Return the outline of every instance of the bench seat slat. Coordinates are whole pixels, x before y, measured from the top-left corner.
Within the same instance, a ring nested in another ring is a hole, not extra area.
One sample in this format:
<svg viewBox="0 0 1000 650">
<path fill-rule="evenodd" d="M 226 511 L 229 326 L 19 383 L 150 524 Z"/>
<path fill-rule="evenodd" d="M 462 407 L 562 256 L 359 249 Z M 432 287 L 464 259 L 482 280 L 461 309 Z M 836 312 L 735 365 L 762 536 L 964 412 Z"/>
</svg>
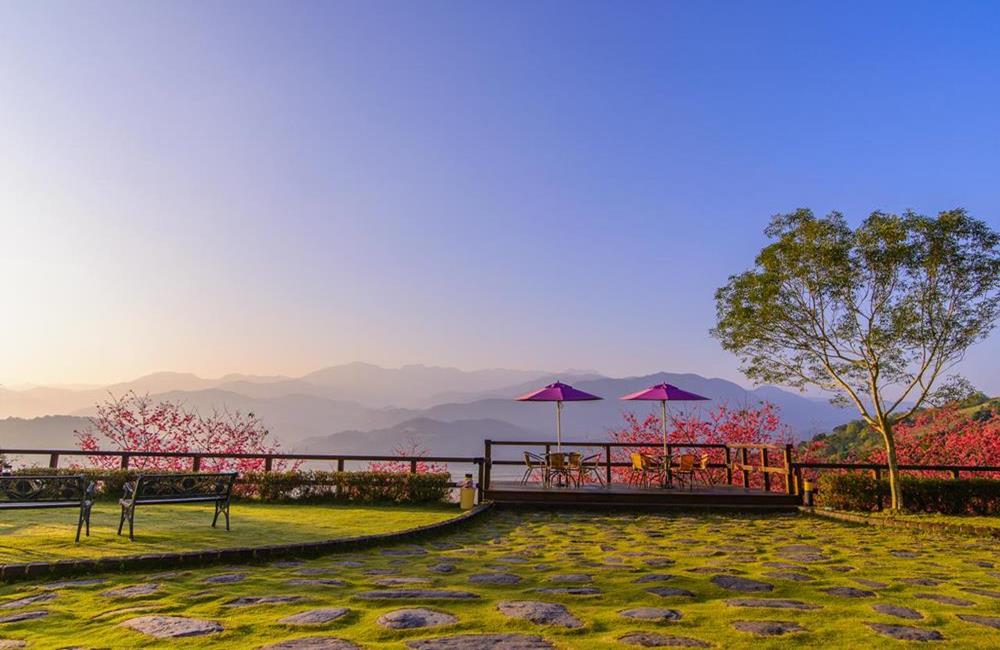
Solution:
<svg viewBox="0 0 1000 650">
<path fill-rule="evenodd" d="M 171 504 L 194 503 L 200 503 L 226 500 L 226 495 L 219 496 L 178 497 L 148 498 L 140 498 L 136 500 L 136 505 L 153 504 Z M 120 499 L 121 505 L 131 505 L 132 499 Z"/>
<path fill-rule="evenodd" d="M 42 501 L 20 502 L 10 502 L 0 501 L 0 510 L 33 509 L 53 508 L 76 507 L 81 507 L 82 500 L 75 500 L 73 501 Z"/>
</svg>

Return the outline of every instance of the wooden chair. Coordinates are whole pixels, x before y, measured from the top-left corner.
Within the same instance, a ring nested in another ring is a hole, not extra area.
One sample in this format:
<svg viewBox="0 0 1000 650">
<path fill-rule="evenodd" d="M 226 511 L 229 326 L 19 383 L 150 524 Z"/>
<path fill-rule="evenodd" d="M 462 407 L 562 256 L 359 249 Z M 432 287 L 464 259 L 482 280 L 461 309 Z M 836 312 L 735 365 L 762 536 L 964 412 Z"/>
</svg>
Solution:
<svg viewBox="0 0 1000 650">
<path fill-rule="evenodd" d="M 595 454 L 585 457 L 576 451 L 569 454 L 569 462 L 570 468 L 576 475 L 576 483 L 578 486 L 584 483 L 586 478 L 591 475 L 595 477 L 598 483 L 603 486 L 604 482 L 598 463 L 600 459 L 600 454 Z"/>
<path fill-rule="evenodd" d="M 698 464 L 695 468 L 694 475 L 698 476 L 703 483 L 708 486 L 712 486 L 715 484 L 710 465 L 710 458 L 709 454 L 702 454 Z"/>
<path fill-rule="evenodd" d="M 696 464 L 697 460 L 695 455 L 690 453 L 680 455 L 678 465 L 672 472 L 682 486 L 687 484 L 689 491 L 693 490 L 693 485 L 696 468 Z"/>
<path fill-rule="evenodd" d="M 642 487 L 648 487 L 656 480 L 662 477 L 663 467 L 649 456 L 641 453 L 632 453 L 630 456 L 632 464 L 629 480 L 629 485 L 639 485 Z"/>
<path fill-rule="evenodd" d="M 567 457 L 569 455 L 561 452 L 550 452 L 548 456 L 547 471 L 550 484 L 553 478 L 561 479 L 565 479 L 567 485 L 574 483 L 574 478 Z M 560 480 L 556 483 L 562 483 Z"/>
<path fill-rule="evenodd" d="M 527 484 L 532 474 L 536 471 L 540 473 L 542 484 L 547 486 L 548 482 L 548 474 L 546 461 L 543 456 L 528 451 L 524 451 L 525 470 L 521 480 L 522 485 Z"/>
</svg>

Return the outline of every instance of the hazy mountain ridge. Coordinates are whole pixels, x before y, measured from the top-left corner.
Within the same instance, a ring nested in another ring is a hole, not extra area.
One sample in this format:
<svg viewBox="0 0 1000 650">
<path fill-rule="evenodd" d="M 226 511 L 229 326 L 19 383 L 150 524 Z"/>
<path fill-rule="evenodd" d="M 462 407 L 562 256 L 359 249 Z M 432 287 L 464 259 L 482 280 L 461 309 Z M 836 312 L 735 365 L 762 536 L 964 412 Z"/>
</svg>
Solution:
<svg viewBox="0 0 1000 650">
<path fill-rule="evenodd" d="M 465 447 L 471 439 L 480 447 L 483 437 L 499 438 L 507 432 L 530 436 L 554 434 L 554 406 L 547 403 L 525 403 L 513 401 L 517 396 L 560 377 L 589 392 L 606 397 L 604 401 L 567 404 L 563 414 L 564 439 L 598 440 L 605 437 L 608 428 L 621 425 L 624 410 L 642 415 L 659 410 L 657 403 L 620 401 L 618 397 L 663 380 L 713 398 L 711 402 L 671 405 L 672 412 L 681 413 L 693 408 L 706 410 L 724 402 L 733 407 L 752 405 L 764 399 L 775 402 L 798 438 L 805 438 L 849 421 L 852 413 L 805 396 L 768 386 L 748 390 L 728 380 L 687 373 L 667 373 L 621 378 L 609 378 L 588 372 L 549 374 L 534 378 L 535 371 L 508 371 L 500 369 L 467 373 L 456 369 L 418 366 L 390 369 L 364 364 L 350 364 L 311 373 L 301 378 L 229 375 L 216 379 L 204 379 L 188 373 L 158 373 L 98 390 L 74 391 L 72 416 L 92 416 L 95 402 L 107 399 L 108 390 L 120 395 L 126 391 L 161 388 L 176 383 L 182 387 L 159 392 L 150 391 L 154 398 L 178 401 L 205 413 L 224 408 L 257 414 L 288 450 L 333 439 L 356 450 L 365 431 L 372 446 L 396 434 L 389 449 L 402 442 L 402 428 L 406 426 L 441 445 Z M 51 418 L 8 419 L 0 430 L 0 448 L 29 444 L 33 447 L 73 447 L 73 429 L 85 425 L 85 418 L 68 418 L 63 427 Z M 403 401 L 431 399 L 430 395 L 450 395 L 456 400 L 421 408 L 398 408 L 386 406 L 402 386 L 411 386 Z M 484 386 L 481 390 L 437 391 L 442 386 L 454 386 L 465 375 L 471 375 L 470 385 Z M 340 393 L 371 398 L 380 394 L 388 401 L 376 407 Z M 18 392 L 0 390 L 0 410 L 10 394 Z M 341 389 L 353 377 L 361 388 Z M 37 388 L 22 392 L 34 395 L 47 390 Z M 457 422 L 468 422 L 466 430 L 451 425 Z M 494 423 L 495 431 L 489 431 L 484 422 Z M 12 414 L 4 408 L 0 416 Z M 494 385 L 513 378 L 514 382 Z"/>
</svg>

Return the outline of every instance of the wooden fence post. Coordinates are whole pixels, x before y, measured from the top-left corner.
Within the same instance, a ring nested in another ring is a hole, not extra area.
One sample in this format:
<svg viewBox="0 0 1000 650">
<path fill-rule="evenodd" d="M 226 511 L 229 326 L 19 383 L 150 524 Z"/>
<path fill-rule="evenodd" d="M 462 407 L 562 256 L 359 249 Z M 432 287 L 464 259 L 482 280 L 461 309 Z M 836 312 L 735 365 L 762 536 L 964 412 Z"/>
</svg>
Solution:
<svg viewBox="0 0 1000 650">
<path fill-rule="evenodd" d="M 764 491 L 769 493 L 771 484 L 770 477 L 770 473 L 768 470 L 768 449 L 764 446 L 761 450 L 761 462 L 763 477 Z"/>
<path fill-rule="evenodd" d="M 484 471 L 484 492 L 489 490 L 491 481 L 492 450 L 492 441 L 488 439 L 485 442 Z"/>
<path fill-rule="evenodd" d="M 725 449 L 726 480 L 728 485 L 733 485 L 732 460 L 730 447 L 726 444 Z"/>
<path fill-rule="evenodd" d="M 267 456 L 265 460 L 264 472 L 270 472 L 272 471 L 273 463 L 273 459 L 271 456 Z"/>
<path fill-rule="evenodd" d="M 605 450 L 606 462 L 606 485 L 610 487 L 612 480 L 612 470 L 611 447 L 610 443 L 604 445 Z"/>
<path fill-rule="evenodd" d="M 58 453 L 51 453 L 50 456 L 49 467 L 53 469 L 57 469 L 60 456 Z"/>
<path fill-rule="evenodd" d="M 952 469 L 951 472 L 951 478 L 957 480 L 960 478 L 960 471 L 957 469 Z"/>
<path fill-rule="evenodd" d="M 201 467 L 201 456 L 195 454 L 192 458 L 192 472 L 199 472 Z"/>
<path fill-rule="evenodd" d="M 786 494 L 791 495 L 795 493 L 793 488 L 794 480 L 793 471 L 792 448 L 792 444 L 786 444 L 784 451 L 785 484 L 786 488 Z"/>
<path fill-rule="evenodd" d="M 478 472 L 478 499 L 479 503 L 483 503 L 484 497 L 484 459 L 478 458 L 476 461 Z"/>
<path fill-rule="evenodd" d="M 129 467 L 129 454 L 123 453 L 121 456 L 120 468 L 123 470 L 127 470 Z"/>
<path fill-rule="evenodd" d="M 749 488 L 750 473 L 748 467 L 749 462 L 748 455 L 748 449 L 745 447 L 740 448 L 742 482 L 744 488 Z"/>
<path fill-rule="evenodd" d="M 410 462 L 410 473 L 412 474 L 416 474 L 417 472 L 417 460 L 415 459 L 411 459 Z"/>
</svg>

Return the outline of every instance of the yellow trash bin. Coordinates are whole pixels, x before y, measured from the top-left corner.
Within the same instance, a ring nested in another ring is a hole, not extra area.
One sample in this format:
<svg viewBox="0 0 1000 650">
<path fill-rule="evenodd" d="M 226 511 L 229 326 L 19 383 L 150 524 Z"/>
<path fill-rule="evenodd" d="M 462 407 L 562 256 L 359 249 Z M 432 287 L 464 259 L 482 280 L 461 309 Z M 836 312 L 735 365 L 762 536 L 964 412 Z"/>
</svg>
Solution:
<svg viewBox="0 0 1000 650">
<path fill-rule="evenodd" d="M 471 474 L 466 474 L 460 489 L 460 506 L 462 510 L 468 510 L 473 508 L 475 504 L 475 489 Z"/>
</svg>

